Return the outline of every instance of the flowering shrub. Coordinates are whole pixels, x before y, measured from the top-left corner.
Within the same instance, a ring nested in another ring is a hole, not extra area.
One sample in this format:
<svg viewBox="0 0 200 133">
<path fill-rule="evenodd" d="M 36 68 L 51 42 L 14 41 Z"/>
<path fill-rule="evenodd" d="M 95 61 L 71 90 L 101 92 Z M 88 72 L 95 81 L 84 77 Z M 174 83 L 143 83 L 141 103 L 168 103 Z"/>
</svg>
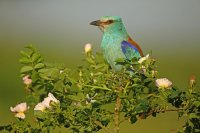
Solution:
<svg viewBox="0 0 200 133">
<path fill-rule="evenodd" d="M 184 91 L 178 89 L 173 86 L 172 82 L 165 78 L 159 79 L 157 70 L 156 72 L 155 60 L 148 55 L 138 60 L 133 58 L 131 61 L 119 59 L 115 62 L 124 66 L 122 70 L 118 72 L 113 71 L 99 52 L 94 55 L 93 56 L 91 44 L 87 44 L 85 48 L 86 56 L 82 65 L 74 69 L 70 69 L 62 65 L 51 65 L 45 62 L 41 55 L 36 49 L 31 46 L 25 47 L 28 49 L 21 52 L 21 57 L 20 61 L 23 65 L 20 71 L 24 82 L 27 93 L 27 99 L 26 103 L 22 103 L 11 109 L 11 111 L 15 113 L 16 121 L 7 125 L 0 126 L 0 130 L 6 130 L 10 132 L 32 132 L 36 133 L 45 132 L 49 132 L 56 128 L 66 128 L 75 133 L 88 133 L 97 132 L 100 130 L 111 133 L 118 133 L 120 130 L 120 124 L 128 120 L 131 124 L 135 124 L 138 120 L 147 118 L 150 116 L 156 117 L 160 113 L 164 113 L 170 111 L 176 111 L 179 117 L 187 116 L 186 122 L 182 129 L 177 129 L 177 132 L 183 132 L 187 133 L 196 132 L 200 132 L 200 94 L 198 88 L 196 88 L 195 80 L 193 77 L 188 90 Z M 27 111 L 29 107 L 34 111 L 33 117 L 34 121 L 28 121 L 25 117 L 25 113 L 32 113 L 31 111 Z"/>
</svg>

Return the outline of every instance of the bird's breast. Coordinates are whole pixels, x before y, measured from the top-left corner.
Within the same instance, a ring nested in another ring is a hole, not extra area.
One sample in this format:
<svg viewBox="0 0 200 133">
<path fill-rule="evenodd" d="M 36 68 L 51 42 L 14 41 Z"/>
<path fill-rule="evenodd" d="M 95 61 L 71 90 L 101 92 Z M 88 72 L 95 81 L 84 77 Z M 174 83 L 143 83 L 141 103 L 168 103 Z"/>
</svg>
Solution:
<svg viewBox="0 0 200 133">
<path fill-rule="evenodd" d="M 125 56 L 122 51 L 121 48 L 121 43 L 123 40 L 124 39 L 120 36 L 116 35 L 104 35 L 102 40 L 101 47 L 103 54 L 107 61 L 111 66 L 113 68 L 116 70 L 117 69 L 121 69 L 121 66 L 117 65 L 116 64 L 116 60 L 120 58 L 125 58 Z"/>
</svg>

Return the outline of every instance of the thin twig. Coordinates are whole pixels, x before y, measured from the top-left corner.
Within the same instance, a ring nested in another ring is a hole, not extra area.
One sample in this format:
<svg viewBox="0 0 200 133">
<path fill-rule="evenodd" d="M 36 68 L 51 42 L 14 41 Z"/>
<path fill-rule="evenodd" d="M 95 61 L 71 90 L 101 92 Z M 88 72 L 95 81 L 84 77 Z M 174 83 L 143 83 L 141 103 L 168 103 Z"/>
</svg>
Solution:
<svg viewBox="0 0 200 133">
<path fill-rule="evenodd" d="M 106 132 L 111 133 L 109 129 L 103 125 L 102 124 L 101 122 L 94 120 L 95 125 L 96 124 L 106 131 Z"/>
<path fill-rule="evenodd" d="M 91 87 L 91 88 L 104 90 L 111 91 L 111 89 L 104 87 L 97 86 L 89 85 L 82 85 L 86 87 Z"/>
<path fill-rule="evenodd" d="M 155 113 L 166 112 L 177 111 L 177 112 L 181 110 L 185 110 L 185 108 L 178 108 L 174 109 L 167 109 L 154 111 Z"/>
</svg>

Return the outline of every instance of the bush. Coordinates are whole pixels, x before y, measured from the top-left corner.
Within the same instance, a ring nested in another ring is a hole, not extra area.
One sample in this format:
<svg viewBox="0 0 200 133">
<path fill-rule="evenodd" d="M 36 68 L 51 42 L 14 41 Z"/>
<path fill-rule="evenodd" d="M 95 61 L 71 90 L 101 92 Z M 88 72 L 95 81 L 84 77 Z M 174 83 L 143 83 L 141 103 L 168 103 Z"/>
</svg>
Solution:
<svg viewBox="0 0 200 133">
<path fill-rule="evenodd" d="M 151 116 L 155 117 L 160 113 L 164 113 L 170 111 L 176 111 L 179 117 L 187 116 L 187 120 L 183 127 L 184 128 L 176 131 L 188 133 L 195 132 L 200 132 L 200 95 L 199 90 L 196 90 L 195 79 L 191 79 L 189 88 L 186 92 L 176 88 L 172 85 L 172 82 L 165 78 L 158 78 L 158 72 L 156 71 L 155 60 L 148 56 L 144 57 L 138 61 L 138 59 L 133 59 L 130 61 L 121 59 L 117 59 L 116 63 L 123 66 L 122 70 L 117 72 L 113 71 L 103 58 L 102 54 L 98 53 L 94 55 L 90 49 L 85 51 L 86 56 L 83 64 L 74 69 L 67 68 L 63 65 L 53 65 L 45 62 L 40 53 L 33 46 L 27 46 L 25 50 L 20 52 L 21 56 L 20 63 L 23 65 L 20 71 L 27 91 L 26 103 L 22 103 L 13 108 L 11 106 L 11 111 L 15 113 L 16 121 L 10 124 L 1 126 L 0 130 L 6 130 L 10 132 L 34 132 L 32 133 L 49 132 L 56 128 L 66 128 L 75 133 L 89 133 L 96 132 L 100 130 L 104 130 L 111 133 L 119 133 L 119 125 L 125 121 L 129 121 L 131 125 L 135 123 L 140 119 L 145 119 Z M 34 121 L 29 121 L 24 117 L 28 110 L 34 110 L 33 117 Z M 112 130 L 109 126 L 113 123 L 114 126 Z"/>
</svg>

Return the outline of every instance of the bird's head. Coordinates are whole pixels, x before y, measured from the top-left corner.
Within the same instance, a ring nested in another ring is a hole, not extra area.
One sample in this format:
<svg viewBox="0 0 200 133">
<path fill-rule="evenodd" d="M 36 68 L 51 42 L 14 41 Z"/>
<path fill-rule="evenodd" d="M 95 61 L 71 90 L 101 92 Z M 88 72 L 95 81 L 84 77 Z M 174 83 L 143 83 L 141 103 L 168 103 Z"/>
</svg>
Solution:
<svg viewBox="0 0 200 133">
<path fill-rule="evenodd" d="M 124 25 L 123 25 L 121 17 L 117 16 L 104 16 L 99 19 L 101 20 L 97 20 L 90 23 L 92 25 L 97 26 L 104 32 L 112 32 L 121 31 L 125 30 Z"/>
</svg>

